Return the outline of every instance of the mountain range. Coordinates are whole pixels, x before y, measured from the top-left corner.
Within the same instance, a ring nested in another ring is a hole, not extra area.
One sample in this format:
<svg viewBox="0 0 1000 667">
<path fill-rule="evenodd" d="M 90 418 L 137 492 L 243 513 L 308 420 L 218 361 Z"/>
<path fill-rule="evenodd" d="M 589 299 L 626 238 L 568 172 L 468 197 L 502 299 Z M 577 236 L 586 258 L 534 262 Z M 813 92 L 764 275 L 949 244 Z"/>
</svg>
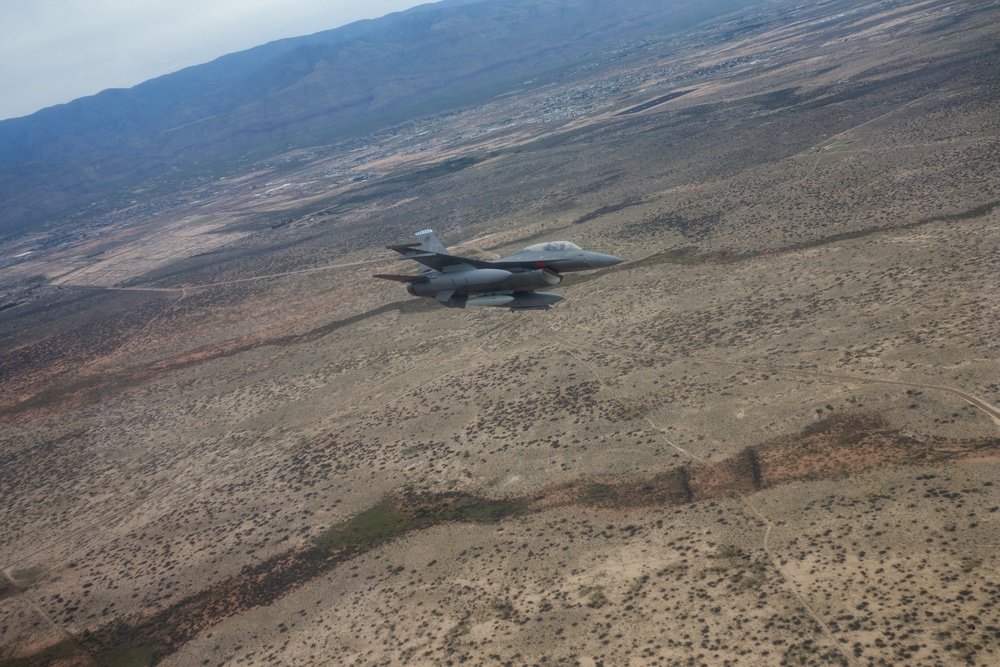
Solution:
<svg viewBox="0 0 1000 667">
<path fill-rule="evenodd" d="M 593 0 L 448 0 L 310 35 L 280 40 L 153 79 L 129 89 L 112 89 L 0 124 L 0 235 L 21 232 L 37 224 L 56 222 L 76 209 L 150 182 L 166 180 L 176 186 L 178 177 L 210 169 L 226 169 L 247 152 L 261 158 L 292 146 L 313 146 L 360 135 L 415 117 L 481 101 L 509 91 L 527 80 L 547 81 L 620 41 L 676 31 L 754 3 L 749 0 L 633 0 L 611 4 Z"/>
</svg>

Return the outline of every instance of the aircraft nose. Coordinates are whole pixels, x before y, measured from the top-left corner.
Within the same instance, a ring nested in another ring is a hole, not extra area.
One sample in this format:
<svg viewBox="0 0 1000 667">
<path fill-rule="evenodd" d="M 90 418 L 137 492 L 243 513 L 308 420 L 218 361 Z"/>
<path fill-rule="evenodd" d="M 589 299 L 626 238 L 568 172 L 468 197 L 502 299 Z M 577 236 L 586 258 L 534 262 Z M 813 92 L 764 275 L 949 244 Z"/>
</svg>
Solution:
<svg viewBox="0 0 1000 667">
<path fill-rule="evenodd" d="M 603 268 L 619 264 L 625 261 L 621 258 L 606 254 L 591 252 L 587 258 L 587 262 L 590 267 L 594 269 Z"/>
</svg>

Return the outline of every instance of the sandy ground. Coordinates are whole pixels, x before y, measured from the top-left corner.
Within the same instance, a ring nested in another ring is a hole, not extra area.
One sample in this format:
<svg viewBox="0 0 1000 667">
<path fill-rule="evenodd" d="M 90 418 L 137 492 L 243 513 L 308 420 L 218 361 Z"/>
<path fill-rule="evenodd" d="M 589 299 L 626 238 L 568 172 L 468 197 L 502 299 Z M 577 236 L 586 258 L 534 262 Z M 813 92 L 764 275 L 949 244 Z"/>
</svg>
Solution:
<svg viewBox="0 0 1000 667">
<path fill-rule="evenodd" d="M 670 53 L 641 51 L 523 99 L 505 98 L 418 125 L 421 138 L 388 134 L 348 159 L 331 150 L 285 170 L 275 164 L 186 195 L 181 204 L 94 222 L 73 244 L 4 267 L 1 324 L 0 665 L 45 664 L 404 664 L 994 664 L 997 656 L 997 498 L 1000 256 L 996 70 L 967 68 L 996 34 L 989 10 L 932 2 L 902 7 L 800 8 L 791 23 L 766 14 L 753 37 L 712 42 L 697 34 Z M 569 276 L 556 288 L 567 300 L 545 313 L 440 309 L 370 275 L 405 270 L 384 247 L 430 225 L 456 250 L 491 258 L 548 237 L 628 258 L 611 269 Z M 407 496 L 515 503 L 503 517 L 439 515 L 389 539 L 343 551 L 317 543 Z M 433 180 L 411 180 L 414 169 L 469 154 L 476 164 Z M 616 115 L 678 88 L 695 91 L 632 114 Z"/>
</svg>

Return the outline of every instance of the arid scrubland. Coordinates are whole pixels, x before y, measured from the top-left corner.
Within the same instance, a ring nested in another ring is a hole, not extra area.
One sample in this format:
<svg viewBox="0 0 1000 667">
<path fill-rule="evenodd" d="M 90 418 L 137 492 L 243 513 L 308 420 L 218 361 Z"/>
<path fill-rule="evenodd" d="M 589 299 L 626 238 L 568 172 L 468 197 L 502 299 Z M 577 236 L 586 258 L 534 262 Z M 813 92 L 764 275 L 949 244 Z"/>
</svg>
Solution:
<svg viewBox="0 0 1000 667">
<path fill-rule="evenodd" d="M 245 178 L 206 182 L 149 217 L 121 215 L 68 247 L 54 246 L 1 269 L 0 330 L 0 665 L 172 664 L 991 665 L 1000 660 L 1000 413 L 1000 80 L 995 3 L 829 3 L 815 8 L 782 3 L 678 37 L 624 45 L 555 81 L 446 116 L 419 119 L 354 144 L 301 151 L 258 165 Z M 543 238 L 563 238 L 630 262 L 564 281 L 565 302 L 544 313 L 443 309 L 370 277 L 401 268 L 383 247 L 428 226 L 464 252 L 490 258 Z"/>
</svg>

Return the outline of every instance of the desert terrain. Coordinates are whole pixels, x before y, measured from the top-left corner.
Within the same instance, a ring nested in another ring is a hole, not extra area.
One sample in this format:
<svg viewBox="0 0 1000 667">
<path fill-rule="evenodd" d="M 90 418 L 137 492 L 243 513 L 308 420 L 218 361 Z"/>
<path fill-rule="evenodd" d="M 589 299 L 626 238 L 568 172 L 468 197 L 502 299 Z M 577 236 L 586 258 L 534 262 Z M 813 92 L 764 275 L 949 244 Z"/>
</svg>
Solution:
<svg viewBox="0 0 1000 667">
<path fill-rule="evenodd" d="M 249 163 L 238 177 L 193 180 L 182 192 L 137 191 L 118 211 L 35 230 L 3 248 L 0 270 L 0 667 L 39 665 L 996 665 L 1000 660 L 1000 12 L 996 2 L 774 2 L 683 34 L 629 43 L 568 66 L 563 77 L 451 113 L 419 118 L 357 140 Z M 546 312 L 443 308 L 371 275 L 408 271 L 386 247 L 430 226 L 454 252 L 492 258 L 548 238 L 628 259 L 612 268 L 568 276 L 556 289 L 567 299 Z"/>
</svg>

